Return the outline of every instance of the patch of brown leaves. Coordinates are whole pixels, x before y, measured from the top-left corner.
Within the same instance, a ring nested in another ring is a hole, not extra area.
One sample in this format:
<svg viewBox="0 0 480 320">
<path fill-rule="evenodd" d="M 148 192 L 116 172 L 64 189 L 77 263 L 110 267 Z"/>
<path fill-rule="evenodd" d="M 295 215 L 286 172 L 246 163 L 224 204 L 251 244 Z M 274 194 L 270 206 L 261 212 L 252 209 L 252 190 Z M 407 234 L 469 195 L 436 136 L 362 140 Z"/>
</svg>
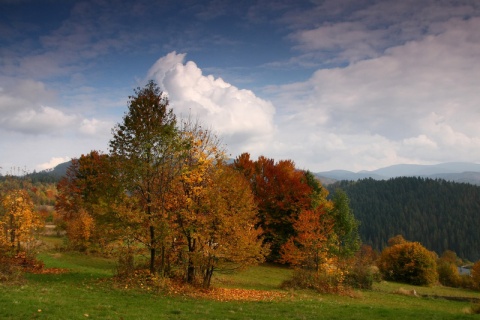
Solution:
<svg viewBox="0 0 480 320">
<path fill-rule="evenodd" d="M 180 295 L 198 299 L 206 299 L 220 301 L 271 301 L 284 299 L 288 296 L 288 292 L 274 291 L 233 288 L 218 288 L 200 289 L 200 288 L 178 283 L 170 283 L 169 293 L 173 295 Z"/>
<path fill-rule="evenodd" d="M 248 289 L 228 288 L 214 288 L 209 290 L 205 290 L 205 294 L 204 298 L 211 299 L 219 301 L 271 301 L 283 299 L 288 295 L 284 292 L 275 291 L 257 290 Z"/>
</svg>

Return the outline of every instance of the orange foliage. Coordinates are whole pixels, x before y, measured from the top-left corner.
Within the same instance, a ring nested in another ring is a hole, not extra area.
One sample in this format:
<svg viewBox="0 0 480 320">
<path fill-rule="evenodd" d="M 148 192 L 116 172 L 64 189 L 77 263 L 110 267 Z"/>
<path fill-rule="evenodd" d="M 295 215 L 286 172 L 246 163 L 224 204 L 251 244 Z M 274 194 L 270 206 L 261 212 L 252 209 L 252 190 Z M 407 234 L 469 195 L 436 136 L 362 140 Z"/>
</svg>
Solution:
<svg viewBox="0 0 480 320">
<path fill-rule="evenodd" d="M 93 218 L 85 211 L 81 209 L 79 214 L 74 219 L 70 220 L 67 226 L 67 232 L 70 241 L 70 245 L 75 248 L 81 250 L 86 250 L 90 243 L 91 237 L 95 227 Z"/>
<path fill-rule="evenodd" d="M 326 262 L 328 254 L 328 244 L 329 237 L 333 229 L 333 221 L 320 206 L 315 210 L 308 210 L 302 211 L 293 225 L 296 235 L 290 238 L 281 248 L 281 262 L 291 264 L 295 266 L 304 268 L 318 272 L 321 266 Z"/>
<path fill-rule="evenodd" d="M 27 192 L 28 191 L 15 189 L 7 192 L 1 200 L 1 204 L 4 211 L 4 215 L 0 217 L 0 246 L 8 247 L 20 249 L 21 244 L 25 245 L 27 249 L 34 241 L 34 232 L 43 226 L 43 222 L 38 214 L 34 210 L 34 206 Z"/>
<path fill-rule="evenodd" d="M 193 131 L 188 132 L 191 146 L 184 158 L 186 164 L 177 186 L 174 198 L 169 200 L 172 209 L 175 213 L 175 223 L 180 236 L 179 244 L 183 243 L 187 254 L 184 260 L 186 273 L 186 278 L 189 283 L 194 283 L 197 275 L 201 275 L 203 287 L 209 287 L 213 271 L 221 269 L 227 264 L 236 268 L 263 262 L 265 251 L 262 245 L 261 230 L 256 228 L 256 206 L 247 182 L 241 174 L 223 164 L 223 154 L 218 148 L 214 138 L 208 132 L 195 127 Z"/>
</svg>

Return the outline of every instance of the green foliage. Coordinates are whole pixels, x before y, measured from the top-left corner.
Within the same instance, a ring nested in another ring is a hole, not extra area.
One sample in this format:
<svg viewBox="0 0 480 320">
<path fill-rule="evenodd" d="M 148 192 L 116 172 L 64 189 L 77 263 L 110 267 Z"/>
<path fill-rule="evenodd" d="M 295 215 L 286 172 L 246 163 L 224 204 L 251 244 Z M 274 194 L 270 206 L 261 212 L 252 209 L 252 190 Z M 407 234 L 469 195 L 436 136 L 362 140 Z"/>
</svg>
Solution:
<svg viewBox="0 0 480 320">
<path fill-rule="evenodd" d="M 359 223 L 356 219 L 350 207 L 350 202 L 346 193 L 340 189 L 336 189 L 332 199 L 333 204 L 333 208 L 330 213 L 333 218 L 334 224 L 333 230 L 335 235 L 334 244 L 331 249 L 332 253 L 342 258 L 352 257 L 359 249 L 361 243 L 358 231 Z"/>
<path fill-rule="evenodd" d="M 429 251 L 417 242 L 407 242 L 396 244 L 390 247 L 385 248 L 382 252 L 378 262 L 378 266 L 385 280 L 387 280 L 412 284 L 417 285 L 433 285 L 438 279 L 436 264 L 436 259 L 434 253 Z"/>
<path fill-rule="evenodd" d="M 386 245 L 389 238 L 397 234 L 403 234 L 409 239 L 421 242 L 425 247 L 439 254 L 449 249 L 457 253 L 460 257 L 473 261 L 480 259 L 480 232 L 478 232 L 478 222 L 480 218 L 480 186 L 414 177 L 402 177 L 383 181 L 368 179 L 356 181 L 344 181 L 328 186 L 331 191 L 340 188 L 346 192 L 350 200 L 350 204 L 355 216 L 360 222 L 359 231 L 362 241 L 377 250 L 382 250 Z"/>
</svg>

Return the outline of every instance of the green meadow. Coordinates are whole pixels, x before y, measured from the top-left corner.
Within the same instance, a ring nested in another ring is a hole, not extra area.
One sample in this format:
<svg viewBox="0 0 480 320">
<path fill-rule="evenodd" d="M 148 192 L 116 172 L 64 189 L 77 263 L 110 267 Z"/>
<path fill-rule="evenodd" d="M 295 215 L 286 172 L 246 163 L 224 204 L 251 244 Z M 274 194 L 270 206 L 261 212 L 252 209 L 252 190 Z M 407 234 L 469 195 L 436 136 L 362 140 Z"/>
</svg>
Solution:
<svg viewBox="0 0 480 320">
<path fill-rule="evenodd" d="M 136 289 L 120 288 L 112 284 L 111 278 L 115 268 L 115 261 L 98 257 L 68 252 L 58 252 L 51 249 L 38 255 L 47 268 L 58 268 L 69 269 L 67 273 L 53 274 L 27 274 L 25 281 L 15 284 L 0 284 L 0 319 L 199 319 L 480 319 L 480 314 L 471 314 L 470 310 L 476 301 L 480 301 L 480 293 L 472 291 L 442 287 L 418 287 L 402 284 L 383 282 L 375 285 L 372 291 L 355 291 L 348 295 L 327 295 L 309 291 L 290 291 L 281 289 L 281 283 L 290 277 L 291 271 L 284 267 L 272 265 L 260 265 L 238 273 L 216 275 L 213 286 L 217 288 L 231 288 L 247 290 L 259 290 L 281 294 L 280 298 L 263 301 L 220 301 L 206 297 L 198 298 L 182 295 L 165 295 Z M 415 289 L 416 295 L 410 293 Z"/>
</svg>

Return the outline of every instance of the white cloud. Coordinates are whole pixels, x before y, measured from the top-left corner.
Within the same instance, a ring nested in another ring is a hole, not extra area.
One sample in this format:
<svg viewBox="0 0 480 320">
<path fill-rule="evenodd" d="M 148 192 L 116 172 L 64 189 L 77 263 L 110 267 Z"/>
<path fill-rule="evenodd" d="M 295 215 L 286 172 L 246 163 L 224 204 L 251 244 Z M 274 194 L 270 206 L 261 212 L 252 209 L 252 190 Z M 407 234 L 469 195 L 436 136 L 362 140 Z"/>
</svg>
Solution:
<svg viewBox="0 0 480 320">
<path fill-rule="evenodd" d="M 277 139 L 283 142 L 284 150 L 275 150 L 276 154 L 289 155 L 294 159 L 299 159 L 302 166 L 316 170 L 340 168 L 376 168 L 395 163 L 429 163 L 441 161 L 477 161 L 480 157 L 480 113 L 477 105 L 480 100 L 480 66 L 477 62 L 480 52 L 480 37 L 477 31 L 480 27 L 480 17 L 467 20 L 454 19 L 444 22 L 443 32 L 390 48 L 381 56 L 367 60 L 359 61 L 342 68 L 322 69 L 315 72 L 310 79 L 304 82 L 269 88 L 278 113 L 279 127 Z M 294 152 L 287 150 L 293 146 Z"/>
<path fill-rule="evenodd" d="M 27 134 L 34 134 L 51 133 L 63 128 L 66 128 L 72 125 L 76 118 L 74 115 L 69 115 L 58 109 L 50 106 L 42 105 L 43 102 L 50 102 L 54 101 L 55 94 L 45 88 L 44 83 L 31 80 L 16 81 L 9 88 L 3 88 L 0 92 L 0 120 L 1 128 L 6 131 L 21 132 Z"/>
<path fill-rule="evenodd" d="M 48 162 L 37 165 L 37 169 L 40 170 L 44 170 L 53 168 L 59 164 L 66 162 L 71 160 L 71 157 L 65 156 L 67 157 L 55 157 L 51 158 Z"/>
<path fill-rule="evenodd" d="M 99 136 L 97 135 L 105 136 L 110 133 L 111 129 L 112 127 L 113 129 L 114 124 L 106 121 L 102 121 L 94 118 L 95 119 L 83 119 L 80 124 L 79 131 L 80 133 L 91 136 Z"/>
<path fill-rule="evenodd" d="M 198 117 L 201 122 L 205 123 L 218 133 L 227 145 L 229 151 L 235 155 L 241 152 L 248 151 L 253 152 L 267 146 L 275 129 L 273 122 L 275 108 L 270 102 L 259 98 L 252 91 L 239 89 L 219 78 L 215 78 L 211 75 L 205 76 L 195 63 L 191 61 L 183 63 L 185 55 L 173 52 L 164 57 L 159 59 L 148 72 L 148 78 L 153 77 L 168 94 L 172 107 L 177 115 Z"/>
</svg>

